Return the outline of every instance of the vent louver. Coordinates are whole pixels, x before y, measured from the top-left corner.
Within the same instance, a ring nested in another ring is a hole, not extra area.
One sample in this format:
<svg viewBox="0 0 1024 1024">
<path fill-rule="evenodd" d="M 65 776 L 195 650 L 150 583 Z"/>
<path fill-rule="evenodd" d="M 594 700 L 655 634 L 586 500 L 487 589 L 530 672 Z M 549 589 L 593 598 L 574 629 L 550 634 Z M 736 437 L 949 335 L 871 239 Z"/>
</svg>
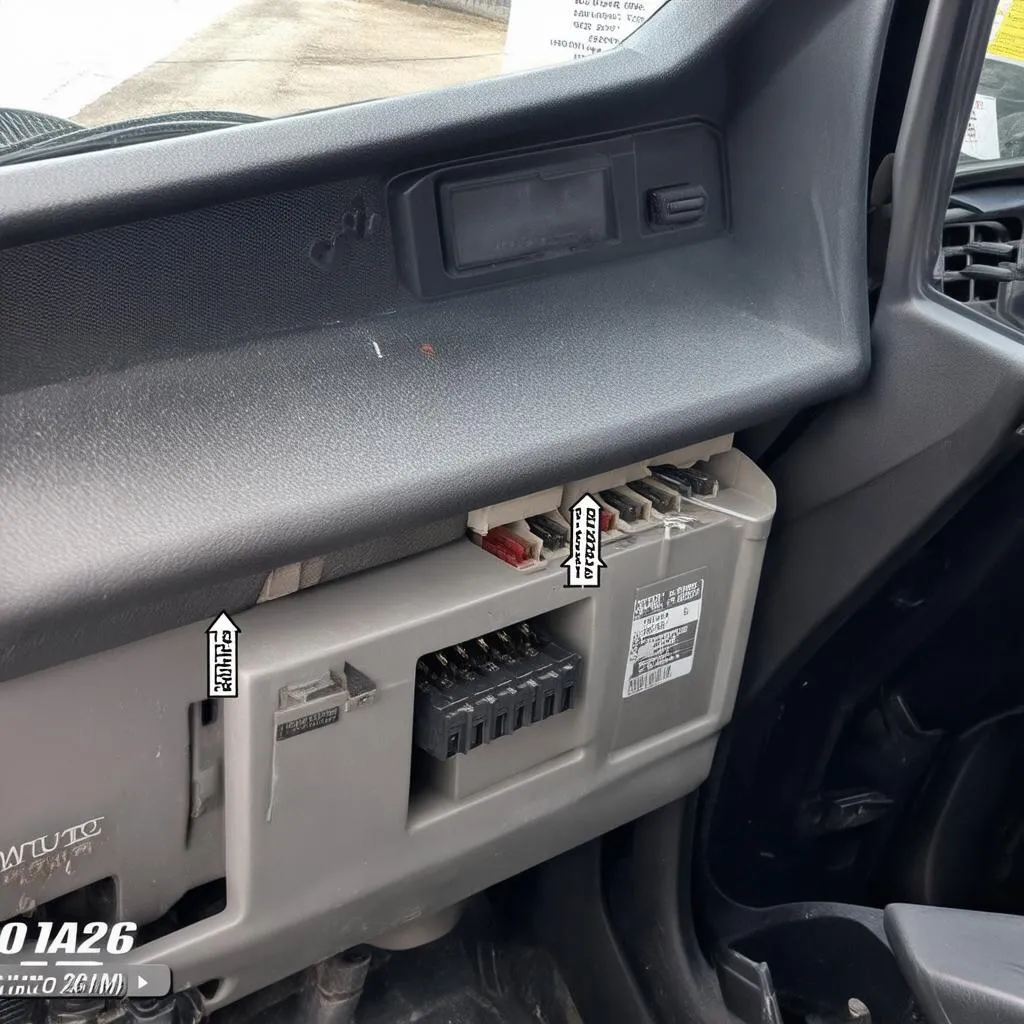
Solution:
<svg viewBox="0 0 1024 1024">
<path fill-rule="evenodd" d="M 936 277 L 942 291 L 950 297 L 964 303 L 993 303 L 997 296 L 999 280 L 1007 275 L 1000 265 L 1017 262 L 1017 246 L 1022 234 L 1021 221 L 1009 219 L 985 220 L 947 224 L 943 229 L 941 254 L 936 269 Z"/>
</svg>

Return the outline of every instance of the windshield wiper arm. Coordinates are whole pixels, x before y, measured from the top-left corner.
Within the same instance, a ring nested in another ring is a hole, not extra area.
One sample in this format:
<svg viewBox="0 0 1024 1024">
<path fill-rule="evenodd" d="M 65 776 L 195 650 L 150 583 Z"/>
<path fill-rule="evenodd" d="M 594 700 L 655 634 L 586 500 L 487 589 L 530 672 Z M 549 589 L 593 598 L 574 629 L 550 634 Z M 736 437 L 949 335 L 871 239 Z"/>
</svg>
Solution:
<svg viewBox="0 0 1024 1024">
<path fill-rule="evenodd" d="M 148 141 L 153 141 L 262 121 L 263 117 L 233 112 L 211 111 L 192 111 L 135 118 L 93 127 L 70 126 L 55 129 L 33 137 L 0 147 L 0 166 L 10 165 L 58 156 L 64 156 L 118 147 Z"/>
</svg>

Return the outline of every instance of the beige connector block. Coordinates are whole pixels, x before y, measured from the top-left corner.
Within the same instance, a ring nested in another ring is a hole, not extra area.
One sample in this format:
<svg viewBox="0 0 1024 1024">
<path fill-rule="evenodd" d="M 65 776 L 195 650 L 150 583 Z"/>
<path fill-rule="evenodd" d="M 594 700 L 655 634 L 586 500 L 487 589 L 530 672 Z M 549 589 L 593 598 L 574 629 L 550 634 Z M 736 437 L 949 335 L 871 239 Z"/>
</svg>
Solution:
<svg viewBox="0 0 1024 1024">
<path fill-rule="evenodd" d="M 467 524 L 470 530 L 482 536 L 494 527 L 512 524 L 532 516 L 550 512 L 559 508 L 562 504 L 563 494 L 563 487 L 554 487 L 539 492 L 475 510 L 469 513 Z"/>
<path fill-rule="evenodd" d="M 613 514 L 612 528 L 602 535 L 606 543 L 661 524 L 662 517 L 653 510 L 649 500 L 627 489 L 625 493 L 644 508 L 644 517 L 633 524 L 623 522 L 617 511 L 601 499 L 599 492 L 615 488 L 625 488 L 630 481 L 650 477 L 649 466 L 665 463 L 684 468 L 732 450 L 733 434 L 728 434 L 666 453 L 623 467 L 564 485 L 478 509 L 469 513 L 467 523 L 468 529 L 480 539 L 497 526 L 506 526 L 525 542 L 531 553 L 530 561 L 516 568 L 524 572 L 535 571 L 562 558 L 568 552 L 543 552 L 541 539 L 531 532 L 526 519 L 535 515 L 552 514 L 567 525 L 571 515 L 570 509 L 584 494 L 591 493 L 601 506 Z"/>
<path fill-rule="evenodd" d="M 733 435 L 728 434 L 650 458 L 633 464 L 564 485 L 561 508 L 563 515 L 586 493 L 592 493 L 600 502 L 599 491 L 626 485 L 631 481 L 648 477 L 650 473 L 648 466 L 666 463 L 682 468 L 687 468 L 699 461 L 704 461 L 732 449 Z M 647 528 L 651 523 L 645 523 L 640 528 Z"/>
</svg>

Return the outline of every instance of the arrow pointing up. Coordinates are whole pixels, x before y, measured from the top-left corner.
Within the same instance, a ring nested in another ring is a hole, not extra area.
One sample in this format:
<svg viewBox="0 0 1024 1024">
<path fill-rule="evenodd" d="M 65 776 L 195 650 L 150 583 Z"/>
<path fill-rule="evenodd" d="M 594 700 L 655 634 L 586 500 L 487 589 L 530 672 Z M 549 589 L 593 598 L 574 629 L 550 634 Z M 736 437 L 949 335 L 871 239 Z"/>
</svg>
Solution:
<svg viewBox="0 0 1024 1024">
<path fill-rule="evenodd" d="M 224 610 L 207 629 L 208 643 L 208 697 L 213 698 L 220 697 L 229 698 L 238 696 L 238 639 L 240 630 Z"/>
<path fill-rule="evenodd" d="M 590 493 L 583 495 L 570 509 L 570 554 L 560 565 L 567 570 L 566 588 L 600 587 L 600 569 L 606 567 L 600 553 L 601 539 L 600 520 L 601 506 Z"/>
<path fill-rule="evenodd" d="M 208 634 L 216 632 L 228 631 L 232 631 L 236 634 L 240 632 L 240 628 L 235 624 L 226 611 L 222 611 L 206 631 Z"/>
</svg>

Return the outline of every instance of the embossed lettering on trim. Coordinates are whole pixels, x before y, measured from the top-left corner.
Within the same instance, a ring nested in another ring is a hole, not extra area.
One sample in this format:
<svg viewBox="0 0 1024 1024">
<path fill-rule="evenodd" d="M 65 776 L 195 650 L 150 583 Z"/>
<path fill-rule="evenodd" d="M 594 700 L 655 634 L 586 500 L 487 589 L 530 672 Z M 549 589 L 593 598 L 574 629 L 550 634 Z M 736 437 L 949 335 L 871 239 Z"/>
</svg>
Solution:
<svg viewBox="0 0 1024 1024">
<path fill-rule="evenodd" d="M 105 816 L 99 816 L 82 822 L 64 830 L 48 833 L 6 848 L 0 847 L 0 872 L 5 872 L 22 864 L 56 852 L 66 850 L 88 840 L 97 838 L 102 832 L 102 822 Z"/>
</svg>

